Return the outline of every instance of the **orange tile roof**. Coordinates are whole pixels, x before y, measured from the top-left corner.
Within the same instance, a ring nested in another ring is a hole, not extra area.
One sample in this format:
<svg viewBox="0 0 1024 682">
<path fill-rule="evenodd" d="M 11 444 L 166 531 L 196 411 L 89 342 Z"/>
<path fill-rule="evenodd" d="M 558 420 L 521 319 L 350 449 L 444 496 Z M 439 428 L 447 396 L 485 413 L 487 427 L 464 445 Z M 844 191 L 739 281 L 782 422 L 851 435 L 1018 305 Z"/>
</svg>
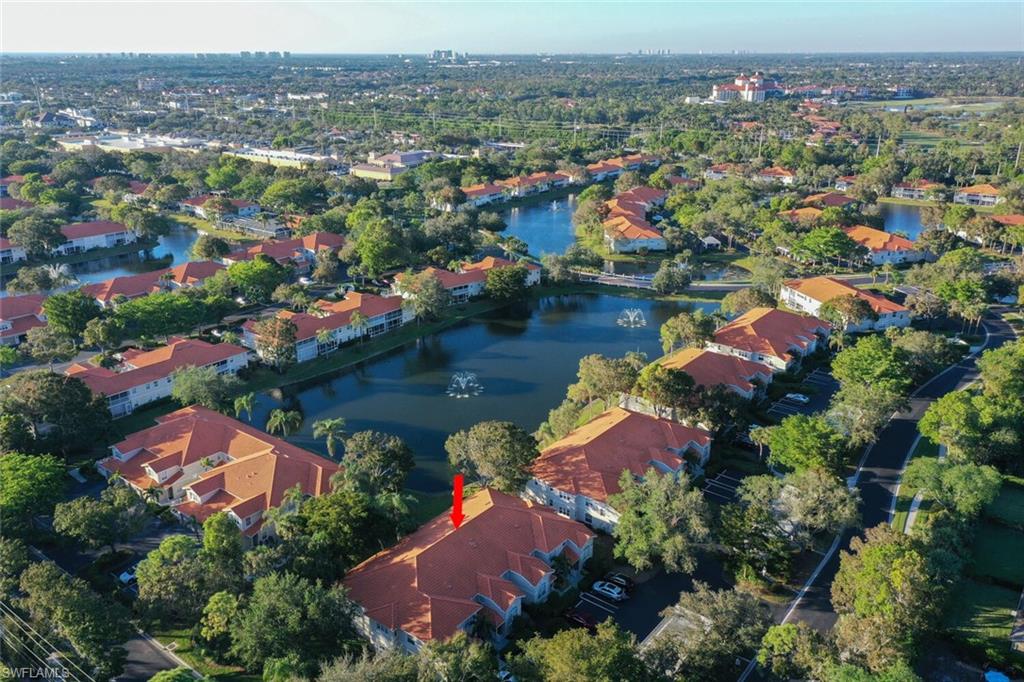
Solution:
<svg viewBox="0 0 1024 682">
<path fill-rule="evenodd" d="M 352 314 L 358 310 L 367 318 L 371 318 L 401 309 L 403 300 L 400 296 L 383 297 L 372 294 L 349 292 L 344 299 L 337 301 L 318 300 L 316 304 L 323 314 L 314 314 L 303 312 L 279 311 L 276 316 L 289 319 L 297 326 L 296 342 L 315 337 L 319 331 L 325 329 L 330 330 L 341 329 L 349 324 Z M 250 320 L 243 324 L 243 328 L 253 331 L 255 320 Z"/>
<path fill-rule="evenodd" d="M 676 471 L 685 463 L 680 454 L 669 450 L 685 450 L 691 443 L 703 448 L 711 442 L 711 436 L 708 432 L 669 420 L 617 407 L 613 407 L 544 449 L 530 469 L 534 477 L 559 490 L 584 495 L 596 501 L 607 501 L 608 497 L 622 491 L 618 482 L 623 470 L 640 477 L 656 462 Z"/>
<path fill-rule="evenodd" d="M 793 358 L 789 348 L 805 349 L 818 330 L 831 330 L 831 325 L 817 318 L 797 314 L 773 308 L 760 307 L 752 309 L 721 328 L 715 334 L 714 341 L 718 344 L 748 352 L 772 356 L 787 362 Z"/>
<path fill-rule="evenodd" d="M 231 261 L 248 260 L 260 254 L 265 255 L 279 262 L 284 262 L 300 257 L 305 251 L 316 252 L 322 249 L 340 250 L 345 243 L 344 237 L 334 233 L 320 231 L 300 237 L 284 240 L 269 240 L 242 250 L 230 253 L 227 257 Z"/>
<path fill-rule="evenodd" d="M 847 283 L 827 276 L 821 276 L 804 279 L 785 280 L 784 285 L 802 293 L 821 303 L 843 296 L 852 295 L 866 301 L 878 315 L 907 311 L 907 308 L 884 297 L 858 288 Z"/>
<path fill-rule="evenodd" d="M 461 190 L 467 198 L 472 198 L 499 194 L 503 193 L 504 189 L 501 185 L 490 183 L 481 183 L 462 187 Z"/>
<path fill-rule="evenodd" d="M 780 213 L 778 217 L 795 222 L 806 221 L 813 221 L 820 217 L 822 213 L 821 209 L 814 207 L 802 207 L 804 208 L 794 209 L 784 213 Z"/>
<path fill-rule="evenodd" d="M 436 517 L 392 547 L 379 553 L 352 569 L 343 580 L 351 599 L 361 606 L 371 619 L 389 628 L 406 632 L 422 641 L 443 640 L 452 636 L 467 619 L 480 612 L 500 625 L 501 616 L 474 599 L 485 594 L 506 609 L 522 592 L 517 586 L 503 577 L 511 570 L 535 585 L 552 569 L 532 553 L 537 550 L 549 554 L 567 540 L 583 548 L 594 536 L 581 524 L 560 516 L 552 510 L 490 489 L 485 489 L 464 500 L 464 520 L 458 530 L 454 529 L 447 513 Z"/>
<path fill-rule="evenodd" d="M 944 188 L 943 184 L 924 179 L 919 179 L 917 180 L 900 182 L 895 185 L 896 188 L 905 189 L 918 189 L 927 191 L 933 189 Z"/>
<path fill-rule="evenodd" d="M 628 216 L 619 216 L 603 222 L 604 231 L 613 239 L 618 240 L 654 239 L 662 237 L 661 233 L 644 220 Z"/>
<path fill-rule="evenodd" d="M 783 167 L 773 166 L 772 167 L 766 168 L 758 172 L 758 175 L 772 177 L 793 177 L 797 174 L 792 170 Z"/>
<path fill-rule="evenodd" d="M 445 289 L 451 289 L 477 282 L 483 282 L 486 278 L 486 272 L 482 271 L 454 272 L 430 266 L 420 272 L 428 272 L 434 275 L 441 283 Z M 405 273 L 397 273 L 394 278 L 396 282 L 402 282 L 405 277 Z"/>
<path fill-rule="evenodd" d="M 44 326 L 46 322 L 38 318 L 43 315 L 42 305 L 47 296 L 39 294 L 25 294 L 27 295 L 10 296 L 0 298 L 0 320 L 11 322 L 11 328 L 0 331 L 0 338 L 19 337 L 32 328 Z"/>
<path fill-rule="evenodd" d="M 856 199 L 837 192 L 827 192 L 809 195 L 801 202 L 805 205 L 818 204 L 828 207 L 841 207 L 856 202 Z"/>
<path fill-rule="evenodd" d="M 166 378 L 178 369 L 190 366 L 204 366 L 248 352 L 245 348 L 228 343 L 212 344 L 196 339 L 172 338 L 168 344 L 149 351 L 129 350 L 122 354 L 124 369 L 118 372 L 102 367 L 77 363 L 72 364 L 64 373 L 82 379 L 94 393 L 110 396 L 150 382 Z"/>
<path fill-rule="evenodd" d="M 659 362 L 666 367 L 684 371 L 692 377 L 697 385 L 704 386 L 724 385 L 733 386 L 745 392 L 753 391 L 754 385 L 750 380 L 760 374 L 766 380 L 771 380 L 771 371 L 761 364 L 731 355 L 695 348 L 685 348 L 663 358 Z"/>
<path fill-rule="evenodd" d="M 856 225 L 843 230 L 853 241 L 873 252 L 894 251 L 914 251 L 916 247 L 913 241 L 897 235 L 863 225 Z"/>
<path fill-rule="evenodd" d="M 218 271 L 224 269 L 223 265 L 210 261 L 189 261 L 173 268 L 165 268 L 135 275 L 118 277 L 81 287 L 81 291 L 91 297 L 108 303 L 120 294 L 128 298 L 132 298 L 163 290 L 161 283 L 165 278 L 181 286 L 197 286 Z"/>
<path fill-rule="evenodd" d="M 957 193 L 968 194 L 987 195 L 998 196 L 1000 190 L 991 184 L 985 183 L 961 188 L 955 191 Z"/>
<path fill-rule="evenodd" d="M 1024 225 L 1024 215 L 1020 214 L 1009 214 L 1005 215 L 994 215 L 990 216 L 992 220 L 1003 225 L 1010 226 L 1017 226 Z"/>
<path fill-rule="evenodd" d="M 477 262 L 463 264 L 461 269 L 465 272 L 487 272 L 493 269 L 499 269 L 521 264 L 529 270 L 539 270 L 540 266 L 527 261 L 517 262 L 493 256 L 488 256 Z"/>
<path fill-rule="evenodd" d="M 112 457 L 100 461 L 101 466 L 144 489 L 156 484 L 143 467 L 147 464 L 157 472 L 197 463 L 222 452 L 231 459 L 201 474 L 196 481 L 185 486 L 201 496 L 218 490 L 206 504 L 192 503 L 177 505 L 177 509 L 201 522 L 211 514 L 224 509 L 250 513 L 279 506 L 287 490 L 298 484 L 306 495 L 319 496 L 330 491 L 329 479 L 339 468 L 337 464 L 237 420 L 200 406 L 190 406 L 157 418 L 157 425 L 135 433 L 114 446 L 121 453 L 138 452 L 124 462 Z"/>
<path fill-rule="evenodd" d="M 88 222 L 71 223 L 61 226 L 60 230 L 67 240 L 72 240 L 81 238 L 126 232 L 130 231 L 124 224 L 110 221 L 92 221 Z"/>
</svg>

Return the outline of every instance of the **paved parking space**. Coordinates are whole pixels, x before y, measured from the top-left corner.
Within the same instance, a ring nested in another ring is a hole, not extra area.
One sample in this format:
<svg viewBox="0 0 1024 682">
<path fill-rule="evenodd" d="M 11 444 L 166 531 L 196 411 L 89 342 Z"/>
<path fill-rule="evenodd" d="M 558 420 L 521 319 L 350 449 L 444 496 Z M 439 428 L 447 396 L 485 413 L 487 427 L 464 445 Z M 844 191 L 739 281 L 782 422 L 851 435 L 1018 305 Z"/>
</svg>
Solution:
<svg viewBox="0 0 1024 682">
<path fill-rule="evenodd" d="M 703 488 L 704 495 L 717 502 L 724 503 L 730 503 L 735 501 L 737 488 L 742 481 L 743 476 L 737 472 L 726 469 L 720 472 L 710 479 L 706 479 Z"/>
<path fill-rule="evenodd" d="M 806 376 L 802 385 L 812 389 L 803 394 L 809 398 L 809 402 L 804 404 L 782 397 L 768 408 L 767 413 L 776 419 L 780 420 L 787 416 L 798 414 L 810 415 L 827 409 L 833 395 L 838 390 L 839 384 L 828 371 L 817 369 Z"/>
</svg>

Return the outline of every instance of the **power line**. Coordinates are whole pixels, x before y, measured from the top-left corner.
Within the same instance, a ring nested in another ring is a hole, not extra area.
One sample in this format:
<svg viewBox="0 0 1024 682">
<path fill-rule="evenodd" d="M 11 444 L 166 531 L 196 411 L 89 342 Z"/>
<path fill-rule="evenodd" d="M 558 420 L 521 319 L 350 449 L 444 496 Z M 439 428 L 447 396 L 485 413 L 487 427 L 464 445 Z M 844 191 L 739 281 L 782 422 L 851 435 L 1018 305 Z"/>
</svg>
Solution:
<svg viewBox="0 0 1024 682">
<path fill-rule="evenodd" d="M 89 680 L 95 679 L 84 670 L 71 658 L 65 654 L 61 653 L 60 648 L 56 646 L 33 628 L 16 612 L 9 606 L 0 601 L 0 614 L 4 614 L 13 619 L 15 623 L 30 639 L 37 646 L 41 646 L 38 641 L 41 641 L 46 646 L 41 647 L 55 652 L 58 657 L 62 657 Z M 39 640 L 32 639 L 32 634 Z"/>
</svg>

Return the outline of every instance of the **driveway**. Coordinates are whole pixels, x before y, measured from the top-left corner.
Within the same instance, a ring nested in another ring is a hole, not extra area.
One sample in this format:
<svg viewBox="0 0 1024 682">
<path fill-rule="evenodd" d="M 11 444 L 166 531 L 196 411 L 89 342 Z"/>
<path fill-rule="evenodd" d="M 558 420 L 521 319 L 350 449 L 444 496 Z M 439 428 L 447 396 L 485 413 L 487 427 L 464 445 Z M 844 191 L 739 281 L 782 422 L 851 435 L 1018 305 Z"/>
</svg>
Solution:
<svg viewBox="0 0 1024 682">
<path fill-rule="evenodd" d="M 788 416 L 799 414 L 809 415 L 827 410 L 832 397 L 839 387 L 838 383 L 827 370 L 817 369 L 806 376 L 801 386 L 806 386 L 812 389 L 802 393 L 810 399 L 808 403 L 801 403 L 784 397 L 777 400 L 768 408 L 767 413 L 775 418 L 780 420 Z"/>
</svg>

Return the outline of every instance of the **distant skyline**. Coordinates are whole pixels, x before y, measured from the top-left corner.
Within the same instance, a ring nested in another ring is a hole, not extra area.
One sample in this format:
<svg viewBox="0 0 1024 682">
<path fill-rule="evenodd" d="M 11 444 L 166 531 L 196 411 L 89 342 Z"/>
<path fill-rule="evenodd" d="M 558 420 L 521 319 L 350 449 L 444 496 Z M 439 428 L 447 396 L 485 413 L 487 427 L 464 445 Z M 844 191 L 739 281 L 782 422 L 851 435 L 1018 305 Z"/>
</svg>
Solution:
<svg viewBox="0 0 1024 682">
<path fill-rule="evenodd" d="M 742 51 L 761 53 L 892 52 L 969 52 L 1024 51 L 1024 1 L 941 2 L 936 0 L 741 2 L 556 2 L 325 2 L 183 0 L 176 2 L 4 0 L 0 5 L 0 49 L 4 52 L 139 52 L 162 53 L 288 51 L 295 53 L 388 53 L 423 54 L 439 48 L 481 54 L 576 53 L 634 53 L 638 50 L 670 50 L 676 54 Z"/>
</svg>

